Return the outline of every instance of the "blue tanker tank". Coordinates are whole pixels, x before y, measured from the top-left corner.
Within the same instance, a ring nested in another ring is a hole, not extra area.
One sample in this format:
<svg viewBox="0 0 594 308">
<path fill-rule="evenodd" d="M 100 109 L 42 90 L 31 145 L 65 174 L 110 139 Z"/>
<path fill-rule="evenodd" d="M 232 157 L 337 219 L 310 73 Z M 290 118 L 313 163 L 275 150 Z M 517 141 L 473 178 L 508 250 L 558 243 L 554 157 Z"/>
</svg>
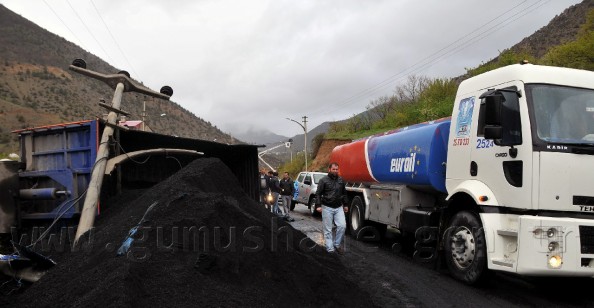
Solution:
<svg viewBox="0 0 594 308">
<path fill-rule="evenodd" d="M 445 182 L 448 140 L 451 120 L 450 118 L 418 124 L 401 129 L 382 135 L 370 137 L 367 141 L 368 166 L 372 176 L 377 182 L 384 183 L 404 184 L 438 191 L 446 192 Z"/>
</svg>

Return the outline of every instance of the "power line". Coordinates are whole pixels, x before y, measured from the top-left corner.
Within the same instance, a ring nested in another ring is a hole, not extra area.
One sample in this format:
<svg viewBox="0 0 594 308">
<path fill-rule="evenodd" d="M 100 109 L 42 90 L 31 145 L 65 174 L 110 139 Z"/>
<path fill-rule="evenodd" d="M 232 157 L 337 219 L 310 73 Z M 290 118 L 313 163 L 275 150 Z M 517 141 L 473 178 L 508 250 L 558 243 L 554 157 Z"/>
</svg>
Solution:
<svg viewBox="0 0 594 308">
<path fill-rule="evenodd" d="M 118 49 L 120 53 L 126 62 L 133 72 L 136 77 L 135 79 L 139 79 L 140 76 L 138 74 L 122 50 L 120 46 L 112 33 L 104 20 L 99 12 L 99 11 L 93 1 L 94 0 L 90 0 L 90 2 L 95 10 L 95 11 L 99 17 L 108 33 Z"/>
<path fill-rule="evenodd" d="M 76 35 L 67 25 L 53 9 L 45 0 L 42 0 L 46 5 L 58 19 L 66 28 L 73 36 L 78 42 L 78 46 L 82 46 L 82 42 Z"/>
<path fill-rule="evenodd" d="M 79 20 L 83 25 L 87 31 L 91 36 L 104 53 L 108 59 L 109 61 L 113 63 L 113 61 L 107 52 L 103 47 L 101 43 L 100 43 L 86 24 L 71 4 L 69 0 L 66 0 L 67 3 Z"/>
<path fill-rule="evenodd" d="M 349 97 L 341 102 L 333 109 L 330 112 L 338 110 L 340 108 L 357 101 L 359 99 L 367 97 L 383 88 L 404 77 L 407 73 L 409 74 L 421 71 L 437 62 L 446 56 L 450 56 L 460 51 L 470 44 L 483 39 L 487 36 L 501 29 L 520 18 L 544 5 L 551 0 L 548 0 L 535 8 L 528 10 L 543 0 L 539 0 L 531 5 L 498 23 L 477 35 L 472 36 L 469 40 L 465 40 L 471 35 L 522 5 L 527 1 L 525 1 L 509 9 L 486 23 L 449 44 L 398 73 L 393 75 L 373 86 L 359 92 Z M 510 21 L 509 20 L 523 12 L 525 13 Z M 448 50 L 452 45 L 457 45 L 452 49 Z M 488 32 L 485 36 L 480 36 Z M 456 44 L 462 41 L 462 44 Z"/>
</svg>

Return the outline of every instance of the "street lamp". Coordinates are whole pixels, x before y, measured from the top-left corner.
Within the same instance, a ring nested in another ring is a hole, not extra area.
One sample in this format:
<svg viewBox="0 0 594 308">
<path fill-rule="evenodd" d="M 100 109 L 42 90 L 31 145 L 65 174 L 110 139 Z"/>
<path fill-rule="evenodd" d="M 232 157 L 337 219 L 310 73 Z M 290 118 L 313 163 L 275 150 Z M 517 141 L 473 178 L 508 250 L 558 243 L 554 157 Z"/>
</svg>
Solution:
<svg viewBox="0 0 594 308">
<path fill-rule="evenodd" d="M 304 144 L 305 164 L 305 171 L 309 170 L 308 169 L 307 152 L 307 116 L 303 116 L 303 124 L 302 124 L 299 122 L 290 118 L 285 118 L 288 120 L 292 121 L 296 123 L 302 127 L 304 131 L 304 138 L 305 142 Z"/>
<path fill-rule="evenodd" d="M 291 146 L 293 142 L 293 140 L 292 139 L 288 139 L 288 140 L 285 144 L 286 147 L 289 148 L 290 156 L 290 160 L 292 164 L 293 159 Z"/>
</svg>

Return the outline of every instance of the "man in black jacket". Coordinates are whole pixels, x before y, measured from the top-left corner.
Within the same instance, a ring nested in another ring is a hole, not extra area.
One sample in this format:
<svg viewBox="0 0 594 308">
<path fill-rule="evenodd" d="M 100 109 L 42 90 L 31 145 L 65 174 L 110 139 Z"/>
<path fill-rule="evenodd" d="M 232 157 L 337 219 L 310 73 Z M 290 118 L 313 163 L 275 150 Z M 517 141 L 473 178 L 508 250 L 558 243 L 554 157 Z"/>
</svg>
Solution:
<svg viewBox="0 0 594 308">
<path fill-rule="evenodd" d="M 346 193 L 344 180 L 338 176 L 339 166 L 335 161 L 329 165 L 328 171 L 328 175 L 322 178 L 318 184 L 316 194 L 316 201 L 317 211 L 322 213 L 324 239 L 326 248 L 328 252 L 332 253 L 336 251 L 340 254 L 345 253 L 341 245 L 345 233 L 346 225 L 345 215 L 348 211 L 348 198 Z M 336 233 L 334 239 L 332 237 L 332 230 L 333 224 L 336 224 Z"/>
</svg>

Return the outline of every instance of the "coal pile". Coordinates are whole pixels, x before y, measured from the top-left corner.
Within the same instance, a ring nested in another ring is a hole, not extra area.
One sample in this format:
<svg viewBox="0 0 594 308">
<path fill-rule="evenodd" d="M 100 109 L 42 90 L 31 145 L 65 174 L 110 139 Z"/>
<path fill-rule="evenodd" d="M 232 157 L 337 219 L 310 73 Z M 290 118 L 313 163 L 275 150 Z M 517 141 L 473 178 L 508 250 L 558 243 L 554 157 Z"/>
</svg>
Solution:
<svg viewBox="0 0 594 308">
<path fill-rule="evenodd" d="M 280 306 L 297 307 L 371 306 L 370 297 L 356 285 L 348 269 L 344 267 L 337 256 L 328 254 L 304 235 L 270 213 L 245 194 L 229 169 L 217 158 L 205 158 L 196 160 L 165 181 L 145 191 L 141 196 L 126 204 L 111 204 L 108 212 L 97 220 L 95 228 L 75 251 L 60 255 L 59 264 L 36 283 L 14 298 L 13 305 L 20 307 L 189 307 L 212 306 L 235 307 L 241 306 L 274 307 Z M 137 227 L 128 250 L 122 244 L 136 225 Z"/>
</svg>

